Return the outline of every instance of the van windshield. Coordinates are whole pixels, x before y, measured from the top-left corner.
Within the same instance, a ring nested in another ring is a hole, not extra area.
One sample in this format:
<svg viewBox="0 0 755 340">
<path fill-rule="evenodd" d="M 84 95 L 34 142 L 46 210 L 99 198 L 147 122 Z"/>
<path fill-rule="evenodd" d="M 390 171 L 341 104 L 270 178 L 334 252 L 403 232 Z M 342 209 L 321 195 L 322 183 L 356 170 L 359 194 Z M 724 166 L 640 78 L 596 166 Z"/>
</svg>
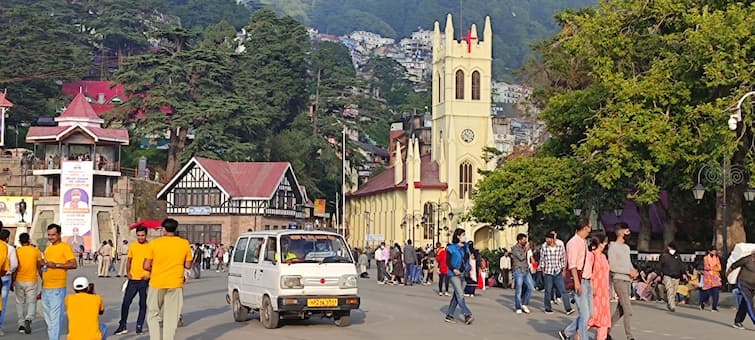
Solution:
<svg viewBox="0 0 755 340">
<path fill-rule="evenodd" d="M 285 263 L 311 263 L 315 262 L 330 263 L 353 263 L 352 257 L 344 240 L 339 236 L 333 235 L 311 234 L 294 234 L 290 235 L 284 235 L 280 237 L 282 260 Z"/>
</svg>

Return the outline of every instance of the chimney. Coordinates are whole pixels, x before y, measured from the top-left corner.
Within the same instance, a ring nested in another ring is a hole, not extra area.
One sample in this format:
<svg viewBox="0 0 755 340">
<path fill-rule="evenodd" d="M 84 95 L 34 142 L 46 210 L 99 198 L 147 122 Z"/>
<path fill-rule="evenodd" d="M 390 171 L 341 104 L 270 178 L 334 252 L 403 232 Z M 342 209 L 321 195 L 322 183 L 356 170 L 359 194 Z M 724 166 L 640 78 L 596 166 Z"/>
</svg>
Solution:
<svg viewBox="0 0 755 340">
<path fill-rule="evenodd" d="M 106 103 L 105 102 L 105 95 L 104 93 L 100 93 L 99 92 L 98 97 L 97 103 L 102 104 Z"/>
</svg>

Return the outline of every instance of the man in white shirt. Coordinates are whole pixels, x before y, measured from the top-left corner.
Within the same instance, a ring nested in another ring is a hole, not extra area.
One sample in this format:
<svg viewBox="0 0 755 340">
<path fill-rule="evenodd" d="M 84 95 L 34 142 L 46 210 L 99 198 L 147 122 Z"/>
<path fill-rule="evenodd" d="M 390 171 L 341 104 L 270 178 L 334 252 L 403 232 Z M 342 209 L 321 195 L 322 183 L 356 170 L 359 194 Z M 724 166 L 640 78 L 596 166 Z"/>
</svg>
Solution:
<svg viewBox="0 0 755 340">
<path fill-rule="evenodd" d="M 377 266 L 377 278 L 378 284 L 383 284 L 385 279 L 386 259 L 384 256 L 383 251 L 385 247 L 385 242 L 382 242 L 380 246 L 374 253 L 375 258 Z"/>
<path fill-rule="evenodd" d="M 502 284 L 503 288 L 510 288 L 510 281 L 511 263 L 511 259 L 508 251 L 504 249 L 504 255 L 500 258 L 500 262 L 499 266 L 501 270 Z"/>
<path fill-rule="evenodd" d="M 10 292 L 9 290 L 12 284 L 12 275 L 16 270 L 18 266 L 18 261 L 15 247 L 9 243 L 10 231 L 6 229 L 2 229 L 0 232 L 0 241 L 7 243 L 8 254 L 8 258 L 10 262 L 10 270 L 6 272 L 5 276 L 2 277 L 2 289 L 0 290 L 0 294 L 2 294 L 2 307 L 8 306 L 7 302 Z M 1 330 L 8 308 L 3 308 L 0 314 L 0 336 L 4 336 L 4 332 Z M 0 228 L 2 228 L 2 224 L 0 222 Z"/>
</svg>

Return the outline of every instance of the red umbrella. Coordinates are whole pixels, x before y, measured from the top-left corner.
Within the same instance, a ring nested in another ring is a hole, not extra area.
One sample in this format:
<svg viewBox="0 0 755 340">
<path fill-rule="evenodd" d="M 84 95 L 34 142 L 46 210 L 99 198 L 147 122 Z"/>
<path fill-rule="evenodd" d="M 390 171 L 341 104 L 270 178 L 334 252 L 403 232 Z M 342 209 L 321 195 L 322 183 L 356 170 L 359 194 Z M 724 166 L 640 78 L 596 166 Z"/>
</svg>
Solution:
<svg viewBox="0 0 755 340">
<path fill-rule="evenodd" d="M 162 220 L 141 220 L 129 226 L 130 230 L 134 229 L 140 226 L 144 226 L 148 229 L 157 229 L 161 228 L 161 226 Z"/>
</svg>

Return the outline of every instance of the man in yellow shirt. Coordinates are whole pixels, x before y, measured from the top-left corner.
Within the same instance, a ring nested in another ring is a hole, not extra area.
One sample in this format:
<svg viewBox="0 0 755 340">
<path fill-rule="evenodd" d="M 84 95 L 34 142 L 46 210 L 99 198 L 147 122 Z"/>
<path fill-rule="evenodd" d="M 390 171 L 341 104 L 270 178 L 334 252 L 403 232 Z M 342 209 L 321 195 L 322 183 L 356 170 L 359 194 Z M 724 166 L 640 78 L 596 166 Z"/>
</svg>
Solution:
<svg viewBox="0 0 755 340">
<path fill-rule="evenodd" d="M 143 269 L 151 273 L 147 298 L 148 323 L 150 340 L 174 340 L 183 302 L 184 269 L 191 269 L 192 259 L 192 253 L 188 241 L 176 235 L 178 224 L 176 220 L 168 218 L 162 221 L 163 236 L 150 242 L 149 250 L 143 265 Z M 160 327 L 161 311 L 162 311 L 162 332 Z"/>
<path fill-rule="evenodd" d="M 42 303 L 44 311 L 44 318 L 48 328 L 48 340 L 59 340 L 64 312 L 63 310 L 66 292 L 68 270 L 77 268 L 76 260 L 71 246 L 61 241 L 61 225 L 51 224 L 47 228 L 47 237 L 49 242 L 44 253 L 44 260 L 42 270 Z"/>
<path fill-rule="evenodd" d="M 8 255 L 8 245 L 4 242 L 0 242 L 0 277 L 5 276 L 6 272 L 10 271 L 10 263 Z M 2 305 L 2 301 L 0 298 L 0 312 L 2 312 L 4 307 L 6 307 Z M 0 222 L 0 230 L 1 232 L 3 227 L 2 222 Z M 0 335 L 4 334 L 0 329 Z M 0 289 L 2 285 L 0 281 Z"/>
<path fill-rule="evenodd" d="M 23 331 L 27 334 L 31 334 L 31 323 L 36 314 L 36 308 L 37 286 L 39 279 L 42 262 L 41 252 L 37 248 L 30 245 L 30 235 L 27 233 L 22 233 L 19 237 L 19 241 L 22 245 L 17 249 L 18 267 L 13 279 L 16 299 L 16 308 L 18 317 L 19 331 Z"/>
<path fill-rule="evenodd" d="M 73 287 L 75 294 L 65 297 L 65 304 L 69 322 L 69 331 L 67 338 L 71 340 L 95 340 L 104 339 L 103 334 L 106 334 L 106 328 L 105 324 L 100 322 L 98 317 L 104 313 L 104 305 L 101 296 L 94 293 L 93 289 L 90 289 L 89 282 L 86 277 L 77 277 L 73 282 Z"/>
<path fill-rule="evenodd" d="M 118 328 L 113 335 L 121 335 L 127 333 L 127 321 L 130 305 L 137 293 L 139 294 L 139 309 L 136 327 L 136 334 L 142 334 L 147 307 L 147 292 L 150 276 L 150 272 L 144 270 L 143 265 L 146 257 L 150 251 L 150 246 L 147 240 L 147 229 L 143 226 L 136 227 L 136 234 L 137 242 L 128 247 L 126 258 L 125 258 L 128 276 L 128 281 L 123 298 L 121 309 L 121 316 Z"/>
</svg>

